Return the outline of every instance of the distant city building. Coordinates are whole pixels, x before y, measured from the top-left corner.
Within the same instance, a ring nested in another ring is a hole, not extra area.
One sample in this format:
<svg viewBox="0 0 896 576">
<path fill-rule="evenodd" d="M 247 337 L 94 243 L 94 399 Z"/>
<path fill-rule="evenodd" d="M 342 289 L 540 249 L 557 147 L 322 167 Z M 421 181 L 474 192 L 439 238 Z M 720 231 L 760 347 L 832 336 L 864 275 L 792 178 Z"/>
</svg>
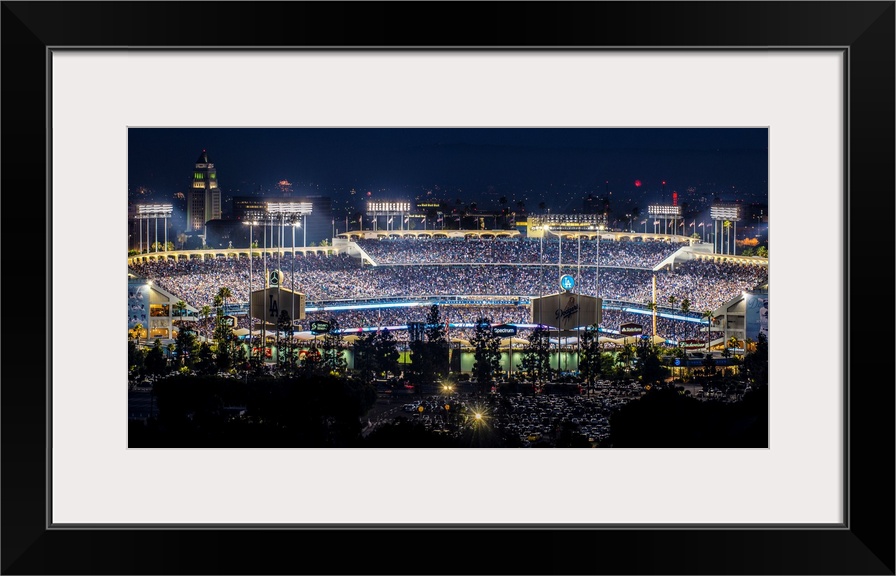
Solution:
<svg viewBox="0 0 896 576">
<path fill-rule="evenodd" d="M 208 221 L 221 219 L 222 213 L 221 191 L 218 185 L 215 165 L 209 162 L 207 152 L 203 150 L 195 164 L 191 188 L 187 195 L 186 217 L 187 221 L 187 233 L 196 232 L 204 233 L 205 226 Z"/>
<path fill-rule="evenodd" d="M 602 212 L 602 206 L 598 198 L 594 198 L 593 194 L 589 194 L 588 196 L 583 199 L 583 205 L 582 212 L 586 214 L 594 214 Z"/>
<path fill-rule="evenodd" d="M 606 218 L 610 212 L 610 205 L 609 198 L 605 197 L 596 197 L 592 194 L 589 193 L 588 196 L 583 199 L 583 206 L 582 211 L 586 214 L 601 214 Z"/>
</svg>

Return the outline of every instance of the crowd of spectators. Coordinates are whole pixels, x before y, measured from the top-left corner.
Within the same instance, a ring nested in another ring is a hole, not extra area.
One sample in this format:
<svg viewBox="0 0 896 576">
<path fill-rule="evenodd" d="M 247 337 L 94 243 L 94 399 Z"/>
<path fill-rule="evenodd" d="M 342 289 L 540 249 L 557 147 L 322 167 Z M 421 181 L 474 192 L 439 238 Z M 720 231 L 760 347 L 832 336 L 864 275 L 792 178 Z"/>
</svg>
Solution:
<svg viewBox="0 0 896 576">
<path fill-rule="evenodd" d="M 308 331 L 313 321 L 337 322 L 340 328 L 349 330 L 366 327 L 380 327 L 403 326 L 410 322 L 425 322 L 429 307 L 424 307 L 349 310 L 323 310 L 307 312 L 305 320 L 300 321 L 295 331 Z M 475 329 L 458 326 L 475 324 L 481 317 L 487 319 L 493 324 L 529 324 L 531 320 L 529 307 L 512 305 L 474 306 L 443 304 L 439 306 L 442 323 L 451 326 L 447 332 L 449 338 L 471 340 Z M 658 315 L 656 333 L 668 339 L 680 340 L 687 339 L 706 340 L 706 322 L 702 320 L 698 322 L 672 319 Z M 653 320 L 651 315 L 639 314 L 604 308 L 600 325 L 602 336 L 615 338 L 622 323 L 637 323 L 643 326 L 645 334 L 653 334 Z M 213 334 L 215 318 L 214 314 L 207 318 L 199 318 L 194 327 L 201 336 L 205 337 Z M 408 332 L 397 329 L 394 333 L 397 342 L 408 342 Z M 248 316 L 237 316 L 237 328 L 250 328 Z M 532 330 L 519 327 L 517 337 L 526 340 Z M 724 334 L 716 326 L 711 333 L 711 339 L 721 338 Z"/>
<path fill-rule="evenodd" d="M 561 252 L 563 264 L 595 263 L 598 250 L 600 255 L 598 263 L 601 267 L 652 268 L 679 249 L 682 245 L 662 242 L 601 241 L 599 247 L 595 240 L 564 239 L 562 251 L 558 237 L 549 236 L 543 239 L 519 238 L 486 240 L 480 239 L 400 239 L 358 240 L 357 244 L 378 264 L 400 265 L 441 263 L 452 264 L 559 264 Z"/>
<path fill-rule="evenodd" d="M 283 286 L 304 293 L 309 307 L 347 301 L 361 301 L 391 297 L 414 299 L 432 296 L 474 295 L 532 297 L 557 292 L 560 274 L 572 274 L 576 279 L 577 293 L 595 295 L 595 265 L 516 265 L 502 261 L 511 253 L 525 256 L 534 246 L 537 263 L 538 240 L 407 240 L 365 241 L 376 246 L 403 246 L 413 243 L 414 249 L 406 248 L 407 256 L 400 256 L 402 250 L 387 248 L 393 259 L 418 259 L 414 265 L 367 265 L 346 254 L 298 256 L 294 261 L 289 253 L 278 259 L 255 257 L 252 266 L 251 290 L 264 287 L 265 270 L 280 269 L 284 273 Z M 608 301 L 628 302 L 642 306 L 653 299 L 653 280 L 656 276 L 657 304 L 661 311 L 680 313 L 681 301 L 688 299 L 692 316 L 717 308 L 728 299 L 767 280 L 767 267 L 728 262 L 690 261 L 654 272 L 640 267 L 610 266 L 630 260 L 623 256 L 604 264 L 605 245 L 620 251 L 633 250 L 632 259 L 643 265 L 648 255 L 658 262 L 670 247 L 662 243 L 602 242 L 598 295 Z M 196 308 L 213 305 L 220 288 L 227 287 L 232 292 L 227 304 L 248 303 L 250 279 L 248 258 L 152 261 L 131 266 L 133 270 Z M 389 309 L 309 312 L 307 321 L 335 316 L 343 327 L 403 325 L 409 321 L 424 321 L 427 307 L 411 309 Z M 528 306 L 467 307 L 442 306 L 443 321 L 455 323 L 472 322 L 480 316 L 490 317 L 494 323 L 526 323 L 529 319 Z M 657 327 L 661 335 L 691 338 L 699 337 L 700 324 L 659 318 Z M 474 261 L 490 248 L 503 252 L 495 263 L 443 264 L 468 250 Z M 614 318 L 615 312 L 605 308 L 603 328 L 617 329 L 622 320 Z M 564 242 L 564 262 L 568 244 L 575 247 L 576 241 Z M 248 327 L 248 319 L 241 318 L 240 327 Z M 514 248 L 493 248 L 506 245 Z"/>
</svg>

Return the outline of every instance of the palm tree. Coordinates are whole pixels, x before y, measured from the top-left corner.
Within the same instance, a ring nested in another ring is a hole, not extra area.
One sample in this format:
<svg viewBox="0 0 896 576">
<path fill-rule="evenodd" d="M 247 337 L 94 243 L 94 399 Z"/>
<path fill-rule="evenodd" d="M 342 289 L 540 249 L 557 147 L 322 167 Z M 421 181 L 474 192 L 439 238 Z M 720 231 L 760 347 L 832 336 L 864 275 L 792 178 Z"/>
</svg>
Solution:
<svg viewBox="0 0 896 576">
<path fill-rule="evenodd" d="M 140 334 L 144 328 L 143 324 L 138 322 L 134 327 L 132 331 L 135 337 L 136 343 L 139 349 L 139 344 Z"/>
<path fill-rule="evenodd" d="M 742 356 L 738 355 L 736 351 L 741 341 L 733 335 L 727 340 L 728 347 L 726 348 L 730 348 L 735 358 L 735 360 L 739 360 Z M 744 354 L 746 351 L 746 343 L 744 343 Z"/>
<path fill-rule="evenodd" d="M 707 320 L 707 350 L 711 349 L 710 348 L 710 338 L 711 324 L 714 319 L 713 310 L 705 310 L 701 316 Z"/>
<path fill-rule="evenodd" d="M 203 320 L 203 325 L 205 325 L 212 312 L 212 307 L 207 304 L 202 306 L 200 310 L 200 315 Z M 208 339 L 208 336 L 205 337 Z"/>
<path fill-rule="evenodd" d="M 226 306 L 227 299 L 233 297 L 233 294 L 230 288 L 225 286 L 220 288 L 217 295 L 221 298 L 224 306 Z"/>
<path fill-rule="evenodd" d="M 174 310 L 177 312 L 176 316 L 182 316 L 186 310 L 187 306 L 186 302 L 183 300 L 178 300 L 173 306 Z"/>
<path fill-rule="evenodd" d="M 216 296 L 220 299 L 222 303 L 221 312 L 218 316 L 219 326 L 221 321 L 224 314 L 224 308 L 226 307 L 226 303 L 227 299 L 232 297 L 233 294 L 230 288 L 223 285 L 219 290 Z M 223 339 L 223 333 L 222 336 Z"/>
<path fill-rule="evenodd" d="M 635 356 L 635 349 L 634 345 L 630 344 L 625 344 L 622 349 L 622 350 L 617 353 L 617 361 L 621 363 L 626 374 L 628 373 L 631 363 Z"/>
<path fill-rule="evenodd" d="M 686 314 L 690 311 L 690 300 L 686 298 L 685 298 L 681 301 L 680 306 L 680 308 L 683 313 Z"/>
<path fill-rule="evenodd" d="M 668 301 L 670 306 L 674 312 L 675 306 L 676 298 L 673 294 L 668 297 Z M 675 337 L 675 320 L 673 319 L 671 323 L 672 329 L 672 338 L 674 341 Z"/>
<path fill-rule="evenodd" d="M 657 308 L 657 304 L 655 301 L 651 300 L 647 300 L 645 303 L 648 310 L 650 310 L 652 314 L 652 317 L 655 321 L 655 315 Z M 656 336 L 655 331 L 654 329 L 653 337 L 654 336 Z M 654 321 L 654 325 L 655 327 L 655 323 Z"/>
<path fill-rule="evenodd" d="M 178 322 L 178 328 L 183 329 L 184 322 L 183 321 L 183 317 L 186 310 L 187 306 L 186 302 L 182 300 L 178 300 L 173 306 L 175 312 L 175 316 L 177 316 L 181 319 Z"/>
<path fill-rule="evenodd" d="M 213 332 L 213 337 L 217 337 L 220 331 L 219 330 L 223 313 L 223 309 L 222 311 L 224 300 L 222 296 L 221 297 L 220 292 L 213 297 L 213 306 L 215 307 L 216 315 L 215 328 Z"/>
</svg>

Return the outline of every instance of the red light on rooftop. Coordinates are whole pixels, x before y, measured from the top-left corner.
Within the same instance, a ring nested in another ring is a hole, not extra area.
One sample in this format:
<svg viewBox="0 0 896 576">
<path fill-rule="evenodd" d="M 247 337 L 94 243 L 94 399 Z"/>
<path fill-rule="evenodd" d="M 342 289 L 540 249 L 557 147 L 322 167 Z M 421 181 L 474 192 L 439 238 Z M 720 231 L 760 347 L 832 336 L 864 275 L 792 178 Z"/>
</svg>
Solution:
<svg viewBox="0 0 896 576">
<path fill-rule="evenodd" d="M 637 187 L 641 187 L 642 183 L 640 180 L 635 180 L 634 182 L 634 186 Z"/>
</svg>

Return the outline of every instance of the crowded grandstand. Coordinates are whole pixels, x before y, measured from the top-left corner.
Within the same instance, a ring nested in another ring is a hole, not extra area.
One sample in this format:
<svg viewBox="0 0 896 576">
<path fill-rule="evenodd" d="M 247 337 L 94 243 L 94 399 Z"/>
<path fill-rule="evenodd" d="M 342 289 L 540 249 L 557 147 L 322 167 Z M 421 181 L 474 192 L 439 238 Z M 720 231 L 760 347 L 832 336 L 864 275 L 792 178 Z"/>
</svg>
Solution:
<svg viewBox="0 0 896 576">
<path fill-rule="evenodd" d="M 529 324 L 529 299 L 558 291 L 558 279 L 563 273 L 575 277 L 576 293 L 599 296 L 605 301 L 600 331 L 613 335 L 624 322 L 652 324 L 651 303 L 656 301 L 656 333 L 672 340 L 706 338 L 705 312 L 714 310 L 731 298 L 767 282 L 766 262 L 715 258 L 690 258 L 687 248 L 668 242 L 601 241 L 576 239 L 536 239 L 522 237 L 507 239 L 397 239 L 363 240 L 313 253 L 294 255 L 286 250 L 273 255 L 264 251 L 254 253 L 251 267 L 245 251 L 237 257 L 189 258 L 132 259 L 128 271 L 181 298 L 192 308 L 214 307 L 215 297 L 223 286 L 232 292 L 226 304 L 241 328 L 251 328 L 246 310 L 250 291 L 263 287 L 267 270 L 280 269 L 284 276 L 281 286 L 306 294 L 306 316 L 298 330 L 307 330 L 311 322 L 336 320 L 342 330 L 349 333 L 387 326 L 395 328 L 400 341 L 407 336 L 401 330 L 410 322 L 424 321 L 430 303 L 440 304 L 442 319 L 457 337 L 466 338 L 477 319 L 486 318 L 493 324 Z M 199 317 L 199 334 L 207 333 L 214 319 Z"/>
</svg>

